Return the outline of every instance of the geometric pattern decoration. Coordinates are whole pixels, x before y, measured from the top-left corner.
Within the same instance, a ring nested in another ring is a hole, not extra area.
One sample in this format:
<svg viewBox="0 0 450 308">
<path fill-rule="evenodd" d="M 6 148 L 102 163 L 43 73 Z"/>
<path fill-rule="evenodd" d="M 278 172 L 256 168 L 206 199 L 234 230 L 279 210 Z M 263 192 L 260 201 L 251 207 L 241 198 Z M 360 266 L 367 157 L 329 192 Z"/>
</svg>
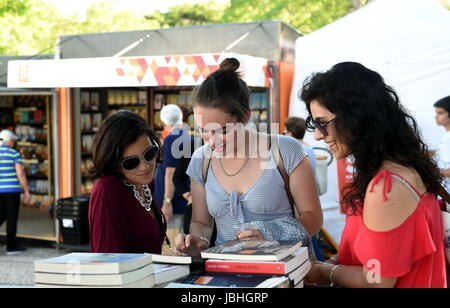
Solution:
<svg viewBox="0 0 450 308">
<path fill-rule="evenodd" d="M 204 54 L 202 55 L 171 56 L 132 58 L 120 58 L 120 66 L 116 68 L 117 75 L 121 77 L 136 77 L 140 84 L 144 78 L 153 78 L 158 86 L 169 86 L 196 85 L 200 84 L 212 73 L 219 69 L 220 63 L 222 60 L 220 54 Z M 264 76 L 265 80 L 264 83 L 265 87 L 273 87 L 273 75 L 268 64 L 262 66 L 262 71 L 260 71 L 260 76 Z"/>
</svg>

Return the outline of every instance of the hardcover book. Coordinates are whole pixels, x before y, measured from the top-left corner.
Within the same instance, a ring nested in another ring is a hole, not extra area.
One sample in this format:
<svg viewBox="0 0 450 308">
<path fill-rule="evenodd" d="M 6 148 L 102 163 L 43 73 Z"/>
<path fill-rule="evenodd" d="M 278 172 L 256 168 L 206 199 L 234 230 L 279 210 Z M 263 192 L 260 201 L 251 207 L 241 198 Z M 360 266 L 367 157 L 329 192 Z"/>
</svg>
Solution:
<svg viewBox="0 0 450 308">
<path fill-rule="evenodd" d="M 239 260 L 264 261 L 280 261 L 292 254 L 302 246 L 302 242 L 291 242 L 259 240 L 242 241 L 234 240 L 232 241 L 228 241 L 218 246 L 213 247 L 201 252 L 201 257 L 207 259 Z"/>
<path fill-rule="evenodd" d="M 239 273 L 269 274 L 280 275 L 285 275 L 290 273 L 303 264 L 309 259 L 308 251 L 308 247 L 301 247 L 293 254 L 279 261 L 251 261 L 229 260 L 208 259 L 205 263 L 205 268 L 207 272 Z"/>
<path fill-rule="evenodd" d="M 290 286 L 288 277 L 272 277 L 257 275 L 256 276 L 245 274 L 230 275 L 217 273 L 208 273 L 203 275 L 190 275 L 183 281 L 174 285 L 169 285 L 166 287 L 176 287 L 185 288 L 187 284 L 190 287 L 195 286 L 202 287 L 210 287 L 233 288 L 287 288 Z"/>
</svg>

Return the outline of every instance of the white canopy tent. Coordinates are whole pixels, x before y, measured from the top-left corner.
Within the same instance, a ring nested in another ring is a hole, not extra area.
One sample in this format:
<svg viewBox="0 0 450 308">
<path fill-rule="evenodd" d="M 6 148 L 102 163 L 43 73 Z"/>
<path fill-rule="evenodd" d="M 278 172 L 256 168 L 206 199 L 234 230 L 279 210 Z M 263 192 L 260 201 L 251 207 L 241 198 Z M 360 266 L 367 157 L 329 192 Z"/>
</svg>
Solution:
<svg viewBox="0 0 450 308">
<path fill-rule="evenodd" d="M 394 87 L 400 97 L 401 101 L 417 120 L 425 141 L 432 148 L 436 148 L 445 130 L 435 124 L 433 104 L 439 99 L 450 94 L 450 12 L 434 0 L 375 0 L 364 7 L 308 35 L 299 38 L 296 42 L 296 68 L 289 114 L 306 117 L 305 105 L 297 98 L 303 82 L 311 73 L 325 71 L 337 63 L 345 61 L 359 62 L 367 67 L 380 73 L 385 79 L 386 83 Z M 334 164 L 329 168 L 328 185 L 328 193 L 321 198 L 325 208 L 338 204 L 338 187 L 336 165 Z M 308 133 L 304 140 L 315 146 L 325 146 L 324 143 L 319 143 L 314 140 L 312 134 Z"/>
</svg>

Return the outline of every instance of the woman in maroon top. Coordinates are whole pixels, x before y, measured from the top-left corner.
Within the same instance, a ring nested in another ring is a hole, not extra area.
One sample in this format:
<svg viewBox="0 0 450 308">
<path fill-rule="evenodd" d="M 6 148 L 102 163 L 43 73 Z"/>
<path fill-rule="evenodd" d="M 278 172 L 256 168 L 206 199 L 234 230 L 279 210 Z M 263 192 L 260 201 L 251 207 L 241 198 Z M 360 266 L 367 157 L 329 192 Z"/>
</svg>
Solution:
<svg viewBox="0 0 450 308">
<path fill-rule="evenodd" d="M 160 147 L 158 140 L 143 118 L 129 111 L 120 111 L 105 120 L 94 141 L 92 177 L 98 180 L 95 185 L 91 196 L 89 208 L 90 242 L 92 252 L 119 253 L 161 253 L 163 241 L 167 238 L 165 233 L 166 225 L 164 217 L 154 202 L 149 187 L 154 175 L 156 157 Z"/>
</svg>

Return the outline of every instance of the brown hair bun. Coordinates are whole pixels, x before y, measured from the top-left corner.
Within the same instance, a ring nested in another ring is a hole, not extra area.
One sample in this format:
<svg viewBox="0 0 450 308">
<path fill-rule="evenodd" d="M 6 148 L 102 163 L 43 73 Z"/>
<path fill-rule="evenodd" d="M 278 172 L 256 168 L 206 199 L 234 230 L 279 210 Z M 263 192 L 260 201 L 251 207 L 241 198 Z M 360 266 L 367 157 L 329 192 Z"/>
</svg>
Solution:
<svg viewBox="0 0 450 308">
<path fill-rule="evenodd" d="M 220 65 L 220 70 L 224 71 L 228 71 L 235 72 L 239 69 L 240 65 L 240 62 L 235 58 L 228 58 L 224 60 L 223 60 L 221 64 Z"/>
</svg>

